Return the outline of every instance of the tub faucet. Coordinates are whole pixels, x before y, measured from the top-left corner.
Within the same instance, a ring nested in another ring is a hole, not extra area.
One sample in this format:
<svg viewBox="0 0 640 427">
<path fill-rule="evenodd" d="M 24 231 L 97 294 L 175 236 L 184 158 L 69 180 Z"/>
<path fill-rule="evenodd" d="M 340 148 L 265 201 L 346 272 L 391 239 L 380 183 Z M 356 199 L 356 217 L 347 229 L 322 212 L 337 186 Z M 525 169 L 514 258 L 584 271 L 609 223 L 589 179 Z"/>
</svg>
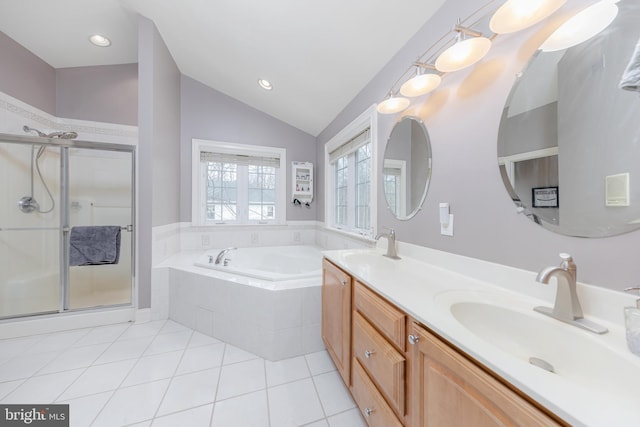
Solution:
<svg viewBox="0 0 640 427">
<path fill-rule="evenodd" d="M 216 265 L 221 263 L 227 254 L 229 252 L 233 250 L 237 250 L 237 247 L 230 247 L 220 251 L 215 260 L 214 264 L 216 264 Z"/>
<path fill-rule="evenodd" d="M 375 238 L 375 241 L 382 237 L 386 237 L 388 242 L 387 245 L 387 252 L 384 256 L 394 259 L 400 259 L 397 253 L 395 238 L 395 229 L 383 227 L 388 230 L 388 233 L 379 233 Z"/>
<path fill-rule="evenodd" d="M 559 267 L 548 267 L 541 270 L 536 277 L 536 281 L 547 285 L 552 277 L 556 277 L 557 281 L 557 287 L 554 308 L 537 306 L 534 310 L 558 320 L 599 334 L 603 334 L 607 332 L 607 328 L 594 323 L 588 320 L 584 319 L 582 310 L 577 293 L 577 268 L 571 256 L 566 253 L 561 253 L 560 257 L 562 261 Z"/>
</svg>

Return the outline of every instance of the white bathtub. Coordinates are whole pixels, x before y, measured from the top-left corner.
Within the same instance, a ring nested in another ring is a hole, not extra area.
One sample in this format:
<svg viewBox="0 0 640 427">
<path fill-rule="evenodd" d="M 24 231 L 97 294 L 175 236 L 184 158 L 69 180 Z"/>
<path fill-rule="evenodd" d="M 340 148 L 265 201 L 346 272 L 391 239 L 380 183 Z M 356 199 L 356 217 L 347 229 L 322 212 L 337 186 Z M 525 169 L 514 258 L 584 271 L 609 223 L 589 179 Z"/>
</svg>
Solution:
<svg viewBox="0 0 640 427">
<path fill-rule="evenodd" d="M 184 253 L 165 263 L 169 293 L 169 318 L 208 335 L 272 361 L 298 356 L 324 349 L 321 334 L 321 309 L 322 255 L 318 248 L 308 246 L 280 246 L 272 247 L 241 248 L 230 252 L 228 266 L 209 264 L 209 256 L 216 258 L 221 249 L 196 254 Z"/>
<path fill-rule="evenodd" d="M 222 262 L 215 264 L 215 260 L 222 249 L 210 250 L 198 258 L 195 265 L 201 267 L 222 271 L 228 273 L 270 281 L 286 281 L 316 277 L 320 277 L 322 273 L 321 263 L 322 255 L 317 248 L 310 246 L 277 246 L 275 247 L 262 247 L 240 248 L 229 251 L 225 256 L 226 264 Z"/>
</svg>

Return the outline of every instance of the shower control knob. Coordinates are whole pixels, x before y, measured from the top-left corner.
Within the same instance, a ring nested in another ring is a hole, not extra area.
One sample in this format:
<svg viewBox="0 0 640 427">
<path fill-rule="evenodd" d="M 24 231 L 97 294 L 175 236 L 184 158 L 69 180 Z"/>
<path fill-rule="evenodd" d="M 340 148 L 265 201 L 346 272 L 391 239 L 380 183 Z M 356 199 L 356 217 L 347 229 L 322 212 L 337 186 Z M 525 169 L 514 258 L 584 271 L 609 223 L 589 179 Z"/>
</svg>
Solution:
<svg viewBox="0 0 640 427">
<path fill-rule="evenodd" d="M 417 335 L 409 335 L 408 338 L 409 343 L 412 345 L 414 345 L 419 342 L 419 336 Z"/>
</svg>

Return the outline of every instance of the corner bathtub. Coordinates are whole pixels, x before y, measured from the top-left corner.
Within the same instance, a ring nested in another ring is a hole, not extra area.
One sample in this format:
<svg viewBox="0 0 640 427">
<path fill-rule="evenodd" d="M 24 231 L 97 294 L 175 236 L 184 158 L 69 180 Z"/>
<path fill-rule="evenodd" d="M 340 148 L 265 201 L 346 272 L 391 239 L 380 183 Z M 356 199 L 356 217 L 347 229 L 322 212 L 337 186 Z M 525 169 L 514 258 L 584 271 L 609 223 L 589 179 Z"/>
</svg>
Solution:
<svg viewBox="0 0 640 427">
<path fill-rule="evenodd" d="M 229 251 L 225 257 L 227 261 L 226 265 L 222 262 L 215 264 L 215 260 L 221 250 L 208 251 L 195 262 L 196 266 L 217 270 L 228 273 L 270 281 L 284 281 L 316 277 L 320 277 L 322 273 L 321 264 L 322 255 L 316 247 L 306 246 L 279 246 L 277 247 L 262 247 L 240 248 Z"/>
<path fill-rule="evenodd" d="M 221 249 L 211 250 L 197 254 L 181 253 L 171 262 L 165 264 L 169 290 L 169 318 L 205 334 L 244 350 L 249 351 L 266 359 L 274 361 L 323 350 L 324 346 L 321 336 L 321 310 L 322 252 L 313 246 L 242 247 L 228 253 L 229 262 L 227 266 L 209 263 L 209 256 L 216 258 Z"/>
</svg>

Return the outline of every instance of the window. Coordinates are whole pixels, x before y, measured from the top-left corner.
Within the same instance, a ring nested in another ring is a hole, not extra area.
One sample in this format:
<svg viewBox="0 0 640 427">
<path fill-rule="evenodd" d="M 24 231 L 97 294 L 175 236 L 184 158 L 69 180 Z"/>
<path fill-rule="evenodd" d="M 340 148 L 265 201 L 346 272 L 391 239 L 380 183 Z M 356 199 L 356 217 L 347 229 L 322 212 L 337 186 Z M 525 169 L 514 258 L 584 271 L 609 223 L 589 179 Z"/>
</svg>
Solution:
<svg viewBox="0 0 640 427">
<path fill-rule="evenodd" d="M 264 224 L 284 222 L 285 218 L 285 149 L 199 140 L 193 140 L 193 223 L 202 225 L 223 224 L 242 224 L 255 223 Z"/>
<path fill-rule="evenodd" d="M 375 110 L 369 110 L 326 144 L 325 149 L 326 204 L 325 219 L 328 226 L 349 232 L 371 237 L 375 231 L 376 203 L 375 204 L 376 176 L 374 168 L 375 160 L 375 145 L 374 140 Z"/>
</svg>

